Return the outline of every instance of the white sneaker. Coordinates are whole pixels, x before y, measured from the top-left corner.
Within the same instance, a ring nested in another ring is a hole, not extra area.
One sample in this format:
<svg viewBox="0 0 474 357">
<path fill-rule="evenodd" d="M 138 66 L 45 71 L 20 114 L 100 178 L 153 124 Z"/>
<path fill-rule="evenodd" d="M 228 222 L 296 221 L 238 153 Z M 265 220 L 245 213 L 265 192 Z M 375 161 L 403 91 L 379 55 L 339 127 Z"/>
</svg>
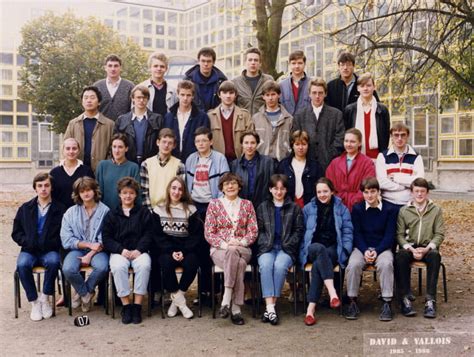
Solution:
<svg viewBox="0 0 474 357">
<path fill-rule="evenodd" d="M 42 312 L 41 303 L 39 299 L 36 300 L 31 302 L 32 306 L 32 309 L 30 315 L 31 320 L 36 321 L 41 321 L 43 318 Z"/>
<path fill-rule="evenodd" d="M 44 319 L 48 319 L 52 317 L 53 311 L 51 304 L 49 300 L 49 296 L 42 293 L 39 299 L 41 304 L 42 316 Z"/>
<path fill-rule="evenodd" d="M 87 293 L 85 296 L 81 297 L 82 304 L 81 307 L 83 312 L 88 312 L 90 311 L 93 300 L 95 294 L 94 292 L 92 293 Z"/>
<path fill-rule="evenodd" d="M 167 314 L 169 318 L 174 317 L 176 316 L 178 312 L 178 308 L 173 301 L 172 301 L 168 309 Z"/>
<path fill-rule="evenodd" d="M 177 306 L 181 313 L 186 319 L 190 319 L 193 317 L 193 313 L 186 304 L 186 300 L 183 292 L 179 290 L 176 294 L 172 294 L 174 304 Z"/>
<path fill-rule="evenodd" d="M 78 308 L 81 304 L 81 298 L 79 294 L 75 291 L 74 291 L 72 295 L 71 307 L 74 309 Z"/>
</svg>

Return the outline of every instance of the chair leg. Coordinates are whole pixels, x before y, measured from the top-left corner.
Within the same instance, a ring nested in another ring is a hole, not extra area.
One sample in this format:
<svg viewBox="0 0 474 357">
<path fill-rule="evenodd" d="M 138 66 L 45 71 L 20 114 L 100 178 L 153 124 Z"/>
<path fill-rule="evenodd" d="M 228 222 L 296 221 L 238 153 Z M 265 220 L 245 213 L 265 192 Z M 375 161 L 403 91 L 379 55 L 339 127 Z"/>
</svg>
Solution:
<svg viewBox="0 0 474 357">
<path fill-rule="evenodd" d="M 341 317 L 343 314 L 343 290 L 345 273 L 345 269 L 340 267 L 340 284 L 339 288 L 340 294 L 340 306 L 339 311 Z"/>
<path fill-rule="evenodd" d="M 105 298 L 104 304 L 105 314 L 108 315 L 109 313 L 109 280 L 107 279 L 105 279 L 105 283 L 104 300 Z M 115 295 L 113 295 L 112 297 L 114 300 L 115 296 Z"/>
<path fill-rule="evenodd" d="M 418 270 L 418 291 L 420 297 L 422 294 L 422 270 L 420 267 Z"/>
<path fill-rule="evenodd" d="M 68 311 L 69 316 L 72 316 L 72 287 L 70 283 L 71 282 L 66 282 L 67 291 Z"/>
<path fill-rule="evenodd" d="M 40 273 L 36 273 L 37 287 L 37 291 L 40 292 L 41 290 L 41 280 Z"/>
<path fill-rule="evenodd" d="M 211 300 L 212 310 L 212 318 L 215 319 L 216 317 L 216 303 L 214 298 L 215 296 L 215 268 L 213 264 L 211 272 L 211 292 L 212 296 Z"/>
<path fill-rule="evenodd" d="M 15 269 L 14 276 L 14 310 L 15 318 L 18 318 L 18 312 L 20 297 L 19 298 L 20 292 L 18 288 L 19 280 L 19 276 L 17 271 Z"/>
<path fill-rule="evenodd" d="M 251 266 L 251 287 L 252 305 L 252 317 L 255 318 L 256 318 L 256 298 L 258 298 L 256 293 L 256 289 L 255 284 L 256 286 L 255 279 L 255 267 L 253 266 Z"/>
<path fill-rule="evenodd" d="M 152 313 L 152 302 L 153 296 L 151 284 L 151 280 L 149 278 L 148 285 L 148 303 L 147 301 L 148 312 L 147 316 L 150 317 L 151 317 Z"/>
<path fill-rule="evenodd" d="M 298 301 L 297 294 L 297 278 L 296 267 L 294 264 L 293 269 L 293 295 L 294 299 L 293 304 L 293 311 L 295 317 L 297 314 L 297 299 Z"/>
<path fill-rule="evenodd" d="M 201 291 L 201 269 L 202 268 L 198 267 L 197 274 L 197 284 L 198 302 L 198 317 L 201 318 L 202 316 L 202 310 Z M 211 299 L 214 300 L 214 295 L 213 296 L 212 294 Z"/>
<path fill-rule="evenodd" d="M 56 289 L 54 287 L 54 283 L 53 285 L 53 292 L 52 301 L 53 309 L 52 316 L 55 317 L 56 315 Z M 59 273 L 58 271 L 58 275 L 56 279 L 57 281 L 58 287 L 59 285 Z"/>
<path fill-rule="evenodd" d="M 259 268 L 257 265 L 256 267 L 255 281 L 256 301 L 256 314 L 259 315 L 261 314 L 260 304 L 260 300 L 263 298 L 263 294 L 261 288 L 260 275 Z"/>
<path fill-rule="evenodd" d="M 444 299 L 445 302 L 448 302 L 447 282 L 446 277 L 446 269 L 444 263 L 441 262 L 442 273 L 443 281 Z"/>
<path fill-rule="evenodd" d="M 115 302 L 116 290 L 115 285 L 113 279 L 113 275 L 111 271 L 109 274 L 108 280 L 109 278 L 111 281 L 110 283 L 112 292 L 111 311 L 111 318 L 114 319 L 115 319 L 115 309 L 116 305 Z"/>
<path fill-rule="evenodd" d="M 303 311 L 305 314 L 306 304 L 306 298 L 307 300 L 306 291 L 306 272 L 304 268 L 303 269 L 302 279 L 303 289 Z M 297 298 L 296 295 L 295 298 Z"/>
<path fill-rule="evenodd" d="M 165 317 L 165 313 L 164 290 L 163 273 L 163 271 L 161 267 L 160 267 L 161 285 L 161 311 L 162 319 L 166 318 Z"/>
</svg>

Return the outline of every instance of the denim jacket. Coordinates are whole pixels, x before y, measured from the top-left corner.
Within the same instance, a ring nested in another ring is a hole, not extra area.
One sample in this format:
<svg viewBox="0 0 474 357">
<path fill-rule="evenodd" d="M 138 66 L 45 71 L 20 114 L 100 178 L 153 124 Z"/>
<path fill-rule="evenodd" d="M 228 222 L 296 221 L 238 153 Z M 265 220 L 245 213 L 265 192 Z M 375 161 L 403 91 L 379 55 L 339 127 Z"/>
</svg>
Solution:
<svg viewBox="0 0 474 357">
<path fill-rule="evenodd" d="M 86 241 L 86 235 L 85 228 L 82 223 L 81 210 L 85 210 L 83 205 L 76 204 L 67 210 L 63 217 L 60 234 L 63 247 L 65 250 L 78 249 L 79 242 Z M 105 217 L 109 210 L 107 206 L 101 202 L 97 202 L 96 210 L 91 220 L 91 224 L 90 228 L 91 232 L 88 242 L 97 243 L 102 243 L 102 224 Z"/>
<path fill-rule="evenodd" d="M 353 227 L 349 210 L 345 207 L 340 198 L 333 196 L 334 202 L 334 214 L 337 237 L 337 248 L 338 264 L 344 269 L 348 259 L 352 251 L 353 239 Z M 304 218 L 304 222 L 306 229 L 302 243 L 300 246 L 299 262 L 302 268 L 307 263 L 308 249 L 311 244 L 314 233 L 317 227 L 317 209 L 316 196 L 309 203 L 305 205 L 303 210 Z"/>
</svg>

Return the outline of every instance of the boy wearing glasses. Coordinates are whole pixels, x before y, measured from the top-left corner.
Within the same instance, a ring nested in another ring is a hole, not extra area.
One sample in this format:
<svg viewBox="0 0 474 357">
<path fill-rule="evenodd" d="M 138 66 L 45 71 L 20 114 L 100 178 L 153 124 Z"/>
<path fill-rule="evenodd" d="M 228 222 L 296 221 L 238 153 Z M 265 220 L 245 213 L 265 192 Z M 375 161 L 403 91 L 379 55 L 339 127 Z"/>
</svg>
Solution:
<svg viewBox="0 0 474 357">
<path fill-rule="evenodd" d="M 408 203 L 411 197 L 410 187 L 413 181 L 417 178 L 424 178 L 424 166 L 422 158 L 408 143 L 410 130 L 404 123 L 396 123 L 390 130 L 390 135 L 392 142 L 392 146 L 378 154 L 376 162 L 376 175 L 379 182 L 382 193 L 382 198 L 400 207 Z"/>
</svg>

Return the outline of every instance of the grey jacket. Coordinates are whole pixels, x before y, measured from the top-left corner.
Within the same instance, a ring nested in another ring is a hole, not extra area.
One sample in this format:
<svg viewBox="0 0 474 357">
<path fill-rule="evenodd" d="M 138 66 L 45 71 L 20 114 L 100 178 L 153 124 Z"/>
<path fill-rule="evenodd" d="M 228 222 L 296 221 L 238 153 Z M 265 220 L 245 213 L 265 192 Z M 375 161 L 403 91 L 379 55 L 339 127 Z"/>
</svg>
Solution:
<svg viewBox="0 0 474 357">
<path fill-rule="evenodd" d="M 265 106 L 262 106 L 258 112 L 251 117 L 254 122 L 256 131 L 260 137 L 260 143 L 258 147 L 259 153 L 272 157 L 279 161 L 287 157 L 291 150 L 289 139 L 291 130 L 293 123 L 293 118 L 285 108 L 280 104 L 281 111 L 281 115 L 274 130 L 270 121 L 265 112 Z"/>
<path fill-rule="evenodd" d="M 262 89 L 263 84 L 271 79 L 273 82 L 273 77 L 267 74 L 262 73 L 254 92 L 252 92 L 252 89 L 245 78 L 246 70 L 244 70 L 241 75 L 237 77 L 232 80 L 236 87 L 238 96 L 237 97 L 236 104 L 240 107 L 245 109 L 249 111 L 251 115 L 255 114 L 259 110 L 262 105 L 264 105 Z"/>
<path fill-rule="evenodd" d="M 166 100 L 167 110 L 168 112 L 173 105 L 178 102 L 178 97 L 175 89 L 171 84 L 170 82 L 166 82 L 167 88 L 166 97 L 165 102 Z M 147 102 L 147 107 L 151 112 L 153 109 L 153 104 L 155 93 L 155 88 L 151 82 L 151 78 L 146 80 L 140 83 L 140 85 L 147 87 L 150 93 L 150 97 L 148 103 Z"/>
<path fill-rule="evenodd" d="M 282 227 L 281 242 L 282 250 L 290 256 L 295 264 L 297 259 L 300 243 L 305 231 L 302 210 L 287 196 L 281 210 Z M 272 200 L 266 200 L 259 205 L 257 209 L 257 220 L 259 233 L 257 243 L 259 256 L 273 249 L 275 234 L 275 206 Z"/>
<path fill-rule="evenodd" d="M 303 130 L 308 133 L 310 140 L 308 153 L 308 157 L 315 159 L 319 162 L 324 173 L 333 158 L 337 157 L 343 150 L 343 145 L 345 128 L 341 111 L 337 109 L 324 104 L 317 121 L 312 106 L 306 107 L 297 113 L 293 122 L 292 132 L 299 130 Z"/>
</svg>

